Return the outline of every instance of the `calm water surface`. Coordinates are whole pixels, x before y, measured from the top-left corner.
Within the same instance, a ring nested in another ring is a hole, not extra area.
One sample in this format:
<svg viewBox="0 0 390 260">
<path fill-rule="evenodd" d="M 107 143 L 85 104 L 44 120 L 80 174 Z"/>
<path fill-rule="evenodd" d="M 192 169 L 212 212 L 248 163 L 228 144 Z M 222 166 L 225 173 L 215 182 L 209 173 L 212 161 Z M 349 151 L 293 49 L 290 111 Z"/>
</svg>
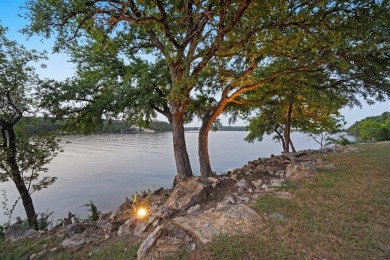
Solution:
<svg viewBox="0 0 390 260">
<path fill-rule="evenodd" d="M 47 189 L 37 192 L 32 195 L 37 212 L 43 212 L 48 209 L 54 212 L 54 223 L 58 219 L 66 216 L 69 211 L 83 217 L 87 215 L 86 207 L 81 206 L 91 201 L 103 212 L 113 210 L 123 202 L 126 196 L 130 198 L 135 192 L 162 187 L 171 187 L 175 172 L 175 166 L 172 145 L 172 138 L 171 133 L 156 133 L 154 134 L 138 134 L 122 135 L 118 134 L 85 136 L 71 136 L 63 137 L 63 141 L 70 141 L 64 147 L 65 152 L 56 157 L 49 166 L 49 175 L 58 177 L 57 181 Z M 280 154 L 281 144 L 272 142 L 271 138 L 264 138 L 263 142 L 248 143 L 243 140 L 247 132 L 221 132 L 211 132 L 209 138 L 209 145 L 212 168 L 219 173 L 226 172 L 227 169 L 240 167 L 248 161 L 261 157 L 267 157 L 273 154 Z M 199 167 L 197 156 L 197 133 L 186 133 L 186 140 L 194 174 L 199 174 Z M 315 148 L 319 148 L 317 144 L 304 135 L 296 133 L 292 137 L 297 150 Z M 6 189 L 11 204 L 17 196 L 16 190 L 12 182 L 0 183 L 0 190 Z M 14 216 L 25 216 L 21 201 L 15 211 Z M 0 223 L 4 223 L 8 219 L 0 213 Z"/>
</svg>

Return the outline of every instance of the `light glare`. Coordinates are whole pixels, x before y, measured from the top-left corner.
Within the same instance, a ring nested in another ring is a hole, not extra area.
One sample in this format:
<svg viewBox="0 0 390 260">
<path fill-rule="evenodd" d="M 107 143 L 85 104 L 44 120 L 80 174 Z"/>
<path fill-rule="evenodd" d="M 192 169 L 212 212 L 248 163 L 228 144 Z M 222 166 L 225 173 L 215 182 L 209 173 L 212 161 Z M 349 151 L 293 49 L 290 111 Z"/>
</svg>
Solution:
<svg viewBox="0 0 390 260">
<path fill-rule="evenodd" d="M 147 212 L 145 208 L 139 208 L 137 211 L 137 216 L 140 218 L 142 218 L 146 216 L 147 214 Z"/>
</svg>

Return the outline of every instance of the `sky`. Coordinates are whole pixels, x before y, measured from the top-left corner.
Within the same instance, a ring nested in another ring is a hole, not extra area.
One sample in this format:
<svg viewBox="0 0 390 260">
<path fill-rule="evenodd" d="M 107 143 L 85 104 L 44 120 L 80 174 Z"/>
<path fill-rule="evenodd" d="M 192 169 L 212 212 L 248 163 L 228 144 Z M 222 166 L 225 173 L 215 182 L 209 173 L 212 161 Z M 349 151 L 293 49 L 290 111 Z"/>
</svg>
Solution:
<svg viewBox="0 0 390 260">
<path fill-rule="evenodd" d="M 74 72 L 75 65 L 69 62 L 68 63 L 69 57 L 65 54 L 52 53 L 52 48 L 54 43 L 54 39 L 42 39 L 37 36 L 27 39 L 27 36 L 22 34 L 19 32 L 28 22 L 18 15 L 22 14 L 25 10 L 20 10 L 20 6 L 24 6 L 25 0 L 0 0 L 0 22 L 2 26 L 8 27 L 7 37 L 11 40 L 15 40 L 29 49 L 36 49 L 41 51 L 46 50 L 48 53 L 48 60 L 43 62 L 47 65 L 47 69 L 43 69 L 37 66 L 37 71 L 42 78 L 48 78 L 58 80 L 60 81 L 72 76 Z M 363 119 L 366 117 L 379 115 L 386 111 L 390 111 L 390 100 L 372 105 L 365 104 L 364 102 L 362 108 L 357 107 L 351 108 L 344 108 L 339 112 L 344 116 L 348 126 L 352 125 L 355 122 Z M 196 120 L 188 126 L 199 126 L 200 122 Z M 221 117 L 223 125 L 228 125 L 227 118 Z M 235 125 L 242 125 L 247 123 L 239 120 Z M 158 119 L 166 121 L 163 116 L 159 116 Z"/>
</svg>

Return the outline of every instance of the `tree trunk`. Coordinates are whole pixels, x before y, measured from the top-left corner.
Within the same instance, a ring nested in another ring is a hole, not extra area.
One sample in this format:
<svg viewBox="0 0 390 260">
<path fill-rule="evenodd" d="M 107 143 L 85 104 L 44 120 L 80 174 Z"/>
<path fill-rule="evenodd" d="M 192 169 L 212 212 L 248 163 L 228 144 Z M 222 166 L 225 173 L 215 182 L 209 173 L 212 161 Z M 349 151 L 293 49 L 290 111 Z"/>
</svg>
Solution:
<svg viewBox="0 0 390 260">
<path fill-rule="evenodd" d="M 16 136 L 14 131 L 12 127 L 8 131 L 8 141 L 9 145 L 7 149 L 7 163 L 11 170 L 11 177 L 17 189 L 22 200 L 23 204 L 27 217 L 29 225 L 32 226 L 36 215 L 32 199 L 30 194 L 24 182 L 19 169 L 16 158 L 17 151 L 16 144 Z"/>
<path fill-rule="evenodd" d="M 3 147 L 7 147 L 8 146 L 8 142 L 5 129 L 3 128 L 1 128 L 1 132 L 2 140 L 3 143 L 2 144 Z"/>
<path fill-rule="evenodd" d="M 173 112 L 172 115 L 172 120 L 171 124 L 172 126 L 173 144 L 175 160 L 176 163 L 177 175 L 189 177 L 193 175 L 188 154 L 187 150 L 186 145 L 184 130 L 184 116 L 183 112 Z"/>
<path fill-rule="evenodd" d="M 287 125 L 286 123 L 286 126 L 284 130 L 284 143 L 283 152 L 288 153 L 289 151 L 289 147 L 290 141 Z"/>
<path fill-rule="evenodd" d="M 285 143 L 284 152 L 288 153 L 289 152 L 290 142 L 291 123 L 292 105 L 294 105 L 290 102 L 287 116 L 285 126 L 284 133 Z"/>
<path fill-rule="evenodd" d="M 291 139 L 291 136 L 290 138 L 290 146 L 292 150 L 293 153 L 296 153 L 296 150 Z"/>
<path fill-rule="evenodd" d="M 201 127 L 199 131 L 198 142 L 198 152 L 200 167 L 200 173 L 202 177 L 208 177 L 213 175 L 213 173 L 211 167 L 209 155 L 208 150 L 208 134 L 211 126 L 210 121 L 211 120 L 207 119 L 205 120 L 204 120 Z"/>
<path fill-rule="evenodd" d="M 281 144 L 282 142 L 283 151 L 284 153 L 285 149 L 285 141 L 283 136 L 277 129 L 279 128 L 275 127 L 274 130 L 274 131 L 277 135 L 279 137 Z"/>
</svg>

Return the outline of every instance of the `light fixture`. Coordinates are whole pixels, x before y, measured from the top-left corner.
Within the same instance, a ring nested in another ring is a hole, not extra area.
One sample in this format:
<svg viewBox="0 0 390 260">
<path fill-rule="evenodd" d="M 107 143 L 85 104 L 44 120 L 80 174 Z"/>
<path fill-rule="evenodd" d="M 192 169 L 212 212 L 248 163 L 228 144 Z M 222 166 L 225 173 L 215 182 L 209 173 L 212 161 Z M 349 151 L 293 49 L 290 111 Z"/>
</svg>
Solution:
<svg viewBox="0 0 390 260">
<path fill-rule="evenodd" d="M 142 218 L 146 217 L 147 215 L 148 214 L 146 209 L 142 207 L 141 207 L 139 208 L 138 208 L 136 212 L 137 216 L 137 217 Z"/>
</svg>

